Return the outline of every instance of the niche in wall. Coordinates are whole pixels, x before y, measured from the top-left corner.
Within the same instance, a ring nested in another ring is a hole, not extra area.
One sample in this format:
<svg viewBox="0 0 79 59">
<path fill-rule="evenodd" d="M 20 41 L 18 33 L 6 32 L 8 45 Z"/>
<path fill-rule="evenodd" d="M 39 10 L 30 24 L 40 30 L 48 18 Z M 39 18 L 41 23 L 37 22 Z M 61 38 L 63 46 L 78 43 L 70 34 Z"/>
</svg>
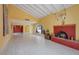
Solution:
<svg viewBox="0 0 79 59">
<path fill-rule="evenodd" d="M 13 25 L 13 33 L 23 33 L 23 26 L 21 25 Z"/>
</svg>

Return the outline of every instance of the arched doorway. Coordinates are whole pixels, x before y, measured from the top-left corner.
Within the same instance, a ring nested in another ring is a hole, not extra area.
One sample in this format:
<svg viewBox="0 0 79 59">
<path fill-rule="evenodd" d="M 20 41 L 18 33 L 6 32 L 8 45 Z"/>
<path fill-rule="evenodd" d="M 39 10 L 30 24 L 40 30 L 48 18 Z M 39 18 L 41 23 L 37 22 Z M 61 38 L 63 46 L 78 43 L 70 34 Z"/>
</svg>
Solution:
<svg viewBox="0 0 79 59">
<path fill-rule="evenodd" d="M 39 24 L 37 24 L 36 27 L 36 33 L 40 33 L 41 35 L 43 28 L 43 26 Z"/>
</svg>

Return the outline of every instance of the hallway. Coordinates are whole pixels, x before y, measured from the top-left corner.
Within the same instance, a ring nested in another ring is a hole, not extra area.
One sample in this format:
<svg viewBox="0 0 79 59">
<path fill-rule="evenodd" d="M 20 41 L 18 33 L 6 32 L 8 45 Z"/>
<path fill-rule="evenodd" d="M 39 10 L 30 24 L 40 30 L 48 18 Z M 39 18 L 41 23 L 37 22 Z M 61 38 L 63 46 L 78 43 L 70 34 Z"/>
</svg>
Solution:
<svg viewBox="0 0 79 59">
<path fill-rule="evenodd" d="M 6 47 L 2 54 L 7 55 L 76 55 L 74 54 L 79 55 L 79 51 L 68 47 L 62 45 L 51 41 L 49 40 L 43 39 L 45 38 L 41 35 L 35 34 L 23 33 L 25 34 L 17 34 L 12 36 L 12 38 Z"/>
</svg>

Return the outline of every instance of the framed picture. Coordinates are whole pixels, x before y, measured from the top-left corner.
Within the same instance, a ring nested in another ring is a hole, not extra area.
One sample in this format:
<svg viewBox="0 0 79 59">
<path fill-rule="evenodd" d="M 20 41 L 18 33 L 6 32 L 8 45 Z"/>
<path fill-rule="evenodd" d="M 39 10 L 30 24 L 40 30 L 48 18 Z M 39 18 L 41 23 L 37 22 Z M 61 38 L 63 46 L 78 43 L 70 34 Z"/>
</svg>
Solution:
<svg viewBox="0 0 79 59">
<path fill-rule="evenodd" d="M 3 4 L 3 36 L 7 35 L 8 33 L 8 9 L 6 4 Z"/>
</svg>

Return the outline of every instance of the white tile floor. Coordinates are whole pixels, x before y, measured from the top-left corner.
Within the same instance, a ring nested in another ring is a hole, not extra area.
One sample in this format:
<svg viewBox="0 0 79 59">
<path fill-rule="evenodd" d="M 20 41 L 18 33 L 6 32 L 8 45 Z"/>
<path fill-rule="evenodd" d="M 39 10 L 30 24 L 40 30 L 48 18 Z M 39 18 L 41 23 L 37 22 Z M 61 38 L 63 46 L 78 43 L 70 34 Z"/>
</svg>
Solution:
<svg viewBox="0 0 79 59">
<path fill-rule="evenodd" d="M 13 37 L 10 41 L 6 48 L 2 54 L 7 55 L 60 55 L 58 54 L 63 55 L 76 55 L 74 54 L 79 55 L 79 51 L 65 46 L 51 41 L 49 40 L 44 39 L 43 36 L 39 35 L 35 35 L 29 34 L 25 33 L 27 34 L 23 34 L 13 35 Z"/>
</svg>

